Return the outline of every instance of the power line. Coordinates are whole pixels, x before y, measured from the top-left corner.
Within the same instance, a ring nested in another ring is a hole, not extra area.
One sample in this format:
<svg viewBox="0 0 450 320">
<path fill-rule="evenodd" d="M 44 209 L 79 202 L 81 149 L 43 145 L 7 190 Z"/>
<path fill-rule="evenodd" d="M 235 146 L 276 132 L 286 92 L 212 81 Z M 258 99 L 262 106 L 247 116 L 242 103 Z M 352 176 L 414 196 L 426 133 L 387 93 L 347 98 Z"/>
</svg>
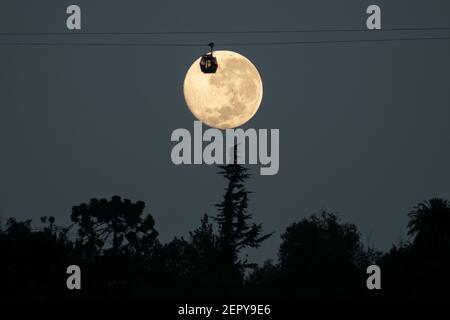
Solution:
<svg viewBox="0 0 450 320">
<path fill-rule="evenodd" d="M 322 44 L 353 43 L 376 42 L 384 42 L 407 41 L 415 41 L 438 40 L 449 40 L 450 36 L 443 36 L 441 37 L 425 37 L 395 38 L 373 39 L 361 39 L 339 40 L 321 40 L 313 41 L 315 40 L 309 41 L 285 41 L 263 42 L 239 43 L 231 43 L 225 44 L 231 46 L 253 46 L 276 45 L 297 45 L 306 44 L 304 45 L 313 44 Z"/>
<path fill-rule="evenodd" d="M 273 34 L 296 33 L 325 33 L 348 32 L 381 32 L 416 31 L 445 31 L 450 30 L 450 27 L 446 26 L 437 27 L 408 27 L 388 28 L 379 30 L 357 29 L 345 28 L 347 29 L 300 29 L 278 30 L 241 30 L 219 31 L 155 31 L 133 32 L 0 32 L 0 36 L 32 36 L 36 35 L 43 36 L 69 36 L 92 35 L 167 35 L 210 34 Z"/>
<path fill-rule="evenodd" d="M 80 47 L 86 46 L 109 47 L 115 46 L 119 47 L 123 46 L 124 47 L 196 47 L 200 46 L 204 47 L 207 46 L 203 43 L 201 44 L 187 43 L 144 43 L 146 42 L 140 43 L 85 43 L 77 42 L 73 43 L 65 42 L 67 43 L 61 42 L 62 43 L 52 42 L 0 42 L 0 46 L 82 46 Z"/>
<path fill-rule="evenodd" d="M 278 41 L 256 42 L 246 42 L 224 43 L 217 43 L 218 46 L 226 47 L 227 46 L 255 46 L 284 45 L 311 45 L 315 44 L 362 43 L 376 42 L 415 41 L 442 40 L 449 40 L 450 36 L 443 36 L 439 37 L 419 37 L 397 38 L 371 39 L 360 39 L 338 40 L 327 40 L 305 41 Z M 205 47 L 205 44 L 195 43 L 150 43 L 146 42 L 136 43 L 100 43 L 66 42 L 0 42 L 0 46 L 57 46 L 100 47 L 201 47 Z"/>
</svg>

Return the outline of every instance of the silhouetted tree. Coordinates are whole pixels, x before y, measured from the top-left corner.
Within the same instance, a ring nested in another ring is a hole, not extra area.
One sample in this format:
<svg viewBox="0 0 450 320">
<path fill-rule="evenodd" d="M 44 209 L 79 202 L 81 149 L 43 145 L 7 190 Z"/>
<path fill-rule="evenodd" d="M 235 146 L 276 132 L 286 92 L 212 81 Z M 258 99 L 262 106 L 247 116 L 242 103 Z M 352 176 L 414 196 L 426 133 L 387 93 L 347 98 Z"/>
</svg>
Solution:
<svg viewBox="0 0 450 320">
<path fill-rule="evenodd" d="M 340 222 L 335 214 L 323 211 L 317 214 L 287 227 L 286 231 L 281 237 L 283 241 L 280 246 L 279 254 L 280 268 L 283 286 L 289 295 L 312 296 L 341 295 L 339 296 L 353 295 L 364 287 L 363 272 L 358 267 L 357 259 L 361 246 L 359 233 L 355 225 Z"/>
<path fill-rule="evenodd" d="M 197 229 L 190 233 L 190 241 L 196 253 L 196 259 L 195 263 L 198 274 L 208 274 L 212 272 L 216 272 L 219 258 L 218 242 L 218 238 L 213 231 L 213 227 L 209 220 L 208 216 L 205 214 L 201 221 L 201 225 Z"/>
<path fill-rule="evenodd" d="M 186 241 L 183 237 L 174 239 L 168 243 L 161 246 L 158 251 L 158 257 L 152 261 L 157 265 L 153 265 L 152 270 L 162 275 L 165 282 L 165 286 L 171 290 L 163 293 L 167 296 L 182 298 L 187 296 L 201 298 L 226 295 L 226 291 L 237 284 L 235 282 L 231 282 L 229 269 L 224 269 L 222 255 L 218 243 L 218 237 L 215 233 L 207 215 L 204 215 L 198 228 L 189 233 L 189 237 Z"/>
<path fill-rule="evenodd" d="M 379 260 L 383 270 L 384 289 L 389 297 L 400 298 L 446 298 L 450 297 L 448 289 L 450 285 L 450 237 L 450 210 L 448 201 L 436 197 L 416 205 L 409 214 L 410 220 L 408 224 L 408 235 L 412 237 L 412 242 L 401 243 L 399 246 L 395 246 Z"/>
<path fill-rule="evenodd" d="M 89 204 L 81 204 L 72 208 L 71 219 L 78 231 L 78 237 L 76 241 L 75 256 L 86 271 L 85 276 L 85 286 L 87 294 L 113 298 L 126 297 L 134 297 L 146 293 L 143 284 L 150 269 L 150 260 L 155 257 L 154 251 L 158 245 L 157 240 L 158 232 L 154 229 L 155 222 L 150 214 L 144 215 L 145 203 L 140 200 L 134 203 L 127 199 L 123 199 L 118 196 L 113 196 L 111 200 L 103 199 L 91 199 Z"/>
<path fill-rule="evenodd" d="M 101 199 L 91 199 L 89 204 L 83 204 L 73 207 L 71 217 L 72 222 L 78 227 L 79 240 L 90 256 L 97 254 L 104 248 L 105 244 L 110 246 L 106 250 L 110 250 L 112 254 L 116 254 L 126 251 L 139 254 L 144 254 L 147 249 L 152 246 L 159 233 L 154 229 L 154 218 L 149 214 L 143 217 L 143 211 L 145 207 L 145 203 L 141 201 L 134 203 L 127 199 L 122 199 L 118 196 L 113 196 L 111 200 Z"/>
<path fill-rule="evenodd" d="M 219 226 L 218 245 L 221 252 L 222 263 L 224 267 L 232 271 L 236 269 L 240 271 L 245 267 L 254 266 L 246 260 L 241 260 L 239 256 L 240 251 L 247 247 L 255 248 L 259 247 L 262 242 L 271 236 L 271 234 L 261 235 L 262 231 L 262 224 L 251 223 L 252 215 L 248 211 L 249 191 L 246 190 L 245 183 L 250 176 L 248 169 L 237 163 L 237 148 L 235 145 L 233 155 L 234 162 L 231 164 L 220 166 L 220 173 L 228 182 L 222 202 L 216 205 L 219 211 L 215 219 Z"/>
<path fill-rule="evenodd" d="M 68 265 L 69 256 L 71 255 L 72 245 L 67 239 L 65 231 L 59 231 L 51 232 L 48 230 L 33 231 L 31 227 L 31 220 L 20 221 L 10 218 L 7 222 L 5 231 L 0 236 L 0 297 L 15 298 L 15 297 L 26 298 L 51 298 L 62 297 L 67 290 L 65 290 L 65 270 Z"/>
<path fill-rule="evenodd" d="M 356 225 L 341 222 L 335 214 L 323 211 L 290 225 L 283 234 L 277 262 L 268 261 L 262 266 L 254 266 L 252 270 L 245 270 L 250 264 L 239 256 L 244 248 L 258 247 L 269 235 L 262 235 L 262 226 L 250 222 L 253 216 L 247 212 L 249 194 L 244 185 L 249 176 L 245 168 L 237 164 L 221 166 L 221 173 L 228 182 L 222 202 L 217 205 L 219 212 L 214 221 L 218 222 L 218 233 L 206 214 L 202 219 L 200 226 L 191 232 L 187 239 L 177 237 L 165 244 L 159 243 L 152 216 L 144 214 L 145 204 L 140 201 L 134 203 L 116 196 L 109 200 L 92 199 L 89 203 L 73 207 L 71 219 L 78 233 L 76 238 L 70 240 L 69 229 L 58 226 L 54 217 L 42 217 L 43 228 L 32 228 L 31 220 L 20 221 L 10 218 L 0 233 L 0 298 L 166 298 L 214 298 L 233 297 L 310 298 L 366 298 L 371 297 L 408 298 L 450 298 L 450 239 L 449 204 L 446 200 L 434 198 L 419 204 L 409 214 L 408 232 L 412 242 L 401 243 L 380 257 L 380 253 L 372 249 L 364 249 Z M 382 271 L 382 291 L 368 292 L 365 286 L 367 264 L 379 264 Z M 71 264 L 81 265 L 83 290 L 73 292 L 66 289 L 66 267 Z M 247 277 L 244 271 L 250 271 Z"/>
<path fill-rule="evenodd" d="M 445 246 L 450 249 L 450 203 L 446 200 L 438 198 L 434 198 L 416 205 L 413 210 L 409 213 L 410 221 L 408 224 L 408 235 L 415 237 L 414 238 L 414 243 L 419 246 L 427 246 L 428 249 L 436 249 Z"/>
<path fill-rule="evenodd" d="M 288 296 L 285 290 L 279 263 L 275 264 L 272 260 L 266 260 L 262 266 L 255 266 L 255 267 L 250 274 L 246 282 L 246 285 L 249 291 L 249 296 L 256 297 L 274 297 L 279 298 L 283 296 Z"/>
</svg>

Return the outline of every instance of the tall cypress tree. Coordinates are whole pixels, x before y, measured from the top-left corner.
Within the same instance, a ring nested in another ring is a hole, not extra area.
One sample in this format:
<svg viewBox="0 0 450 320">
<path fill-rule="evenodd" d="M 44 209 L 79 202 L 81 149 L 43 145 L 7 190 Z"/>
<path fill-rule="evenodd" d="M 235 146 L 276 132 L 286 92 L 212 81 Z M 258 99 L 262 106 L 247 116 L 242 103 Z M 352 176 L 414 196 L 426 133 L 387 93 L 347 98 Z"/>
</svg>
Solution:
<svg viewBox="0 0 450 320">
<path fill-rule="evenodd" d="M 242 270 L 244 268 L 254 266 L 245 259 L 241 260 L 239 256 L 240 251 L 247 247 L 255 248 L 259 247 L 261 243 L 273 234 L 261 235 L 262 231 L 262 225 L 251 222 L 252 218 L 252 214 L 248 213 L 249 191 L 245 188 L 245 183 L 250 177 L 247 168 L 237 163 L 237 146 L 234 146 L 233 153 L 233 163 L 225 165 L 219 166 L 221 170 L 217 173 L 223 175 L 228 182 L 223 199 L 217 206 L 219 212 L 215 219 L 219 226 L 219 231 L 218 244 L 223 261 L 224 267 Z"/>
</svg>

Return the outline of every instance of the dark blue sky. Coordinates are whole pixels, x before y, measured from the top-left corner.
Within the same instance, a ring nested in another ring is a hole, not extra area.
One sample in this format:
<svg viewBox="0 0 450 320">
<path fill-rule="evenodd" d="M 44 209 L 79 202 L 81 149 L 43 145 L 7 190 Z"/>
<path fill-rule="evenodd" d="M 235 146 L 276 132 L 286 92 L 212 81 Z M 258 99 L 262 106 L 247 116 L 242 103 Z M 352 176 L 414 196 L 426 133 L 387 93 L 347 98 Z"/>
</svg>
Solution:
<svg viewBox="0 0 450 320">
<path fill-rule="evenodd" d="M 36 47 L 0 46 L 0 207 L 4 217 L 33 218 L 36 222 L 41 215 L 55 215 L 60 224 L 67 224 L 72 206 L 96 197 L 109 197 L 115 194 L 146 202 L 148 211 L 154 216 L 163 242 L 197 227 L 203 213 L 215 214 L 213 205 L 221 199 L 225 182 L 208 166 L 174 166 L 170 160 L 170 133 L 177 128 L 192 128 L 194 118 L 184 104 L 182 86 L 185 73 L 193 61 L 207 49 L 206 44 L 215 40 L 218 49 L 237 51 L 252 60 L 260 72 L 264 83 L 264 96 L 260 110 L 244 128 L 280 128 L 280 173 L 275 176 L 259 176 L 257 166 L 249 186 L 253 192 L 250 207 L 256 221 L 263 222 L 265 230 L 277 232 L 253 257 L 259 261 L 275 257 L 280 235 L 287 225 L 322 208 L 339 212 L 342 219 L 357 224 L 364 239 L 383 250 L 405 236 L 407 214 L 415 204 L 434 196 L 449 198 L 450 192 L 450 87 L 450 40 L 282 46 L 219 46 L 225 42 L 355 39 L 372 36 L 366 33 L 334 34 L 245 35 L 125 36 L 120 37 L 90 36 L 82 41 L 148 41 L 205 43 L 205 47 Z M 120 31 L 257 30 L 349 28 L 365 28 L 365 8 L 371 3 L 382 7 L 383 28 L 449 26 L 450 3 L 446 1 L 225 1 L 221 3 L 208 1 L 108 1 L 73 1 L 81 7 L 83 32 Z M 65 7 L 73 2 L 43 1 L 3 1 L 0 5 L 0 32 L 65 32 Z M 1 41 L 46 40 L 59 42 L 76 39 L 65 36 L 38 37 L 1 36 Z M 449 31 L 421 32 L 406 31 L 373 36 L 383 37 L 449 35 Z"/>
</svg>

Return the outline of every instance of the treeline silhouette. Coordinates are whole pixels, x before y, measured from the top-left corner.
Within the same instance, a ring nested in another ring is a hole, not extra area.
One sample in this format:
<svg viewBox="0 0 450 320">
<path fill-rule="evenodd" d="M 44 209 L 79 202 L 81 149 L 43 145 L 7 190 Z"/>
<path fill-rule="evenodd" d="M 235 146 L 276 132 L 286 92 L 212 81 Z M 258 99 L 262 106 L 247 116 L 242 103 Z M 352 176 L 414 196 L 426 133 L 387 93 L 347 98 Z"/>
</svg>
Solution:
<svg viewBox="0 0 450 320">
<path fill-rule="evenodd" d="M 249 192 L 244 184 L 250 176 L 245 167 L 237 164 L 220 166 L 220 174 L 228 181 L 222 200 L 217 206 L 217 214 L 210 216 L 204 215 L 198 228 L 190 232 L 187 239 L 177 237 L 165 245 L 158 240 L 158 231 L 152 216 L 145 213 L 145 202 L 135 202 L 115 196 L 110 199 L 95 199 L 72 208 L 71 218 L 72 224 L 68 227 L 58 227 L 54 217 L 42 217 L 43 229 L 32 230 L 31 220 L 19 221 L 11 217 L 0 232 L 0 299 L 100 299 L 104 298 L 163 299 L 227 298 L 310 299 L 320 298 L 363 299 L 447 298 L 450 281 L 450 208 L 448 201 L 435 198 L 418 205 L 409 213 L 410 221 L 408 226 L 410 241 L 394 245 L 389 252 L 382 253 L 363 246 L 360 234 L 355 225 L 341 222 L 335 213 L 321 211 L 288 226 L 282 234 L 277 261 L 269 260 L 261 266 L 252 263 L 243 252 L 248 248 L 256 248 L 273 234 L 263 232 L 262 224 L 256 224 L 248 210 Z M 74 264 L 80 266 L 82 273 L 82 290 L 68 290 L 66 286 L 66 267 Z M 382 290 L 368 290 L 366 286 L 366 268 L 373 263 L 381 267 Z M 69 236 L 69 230 L 76 232 L 76 237 Z"/>
</svg>

